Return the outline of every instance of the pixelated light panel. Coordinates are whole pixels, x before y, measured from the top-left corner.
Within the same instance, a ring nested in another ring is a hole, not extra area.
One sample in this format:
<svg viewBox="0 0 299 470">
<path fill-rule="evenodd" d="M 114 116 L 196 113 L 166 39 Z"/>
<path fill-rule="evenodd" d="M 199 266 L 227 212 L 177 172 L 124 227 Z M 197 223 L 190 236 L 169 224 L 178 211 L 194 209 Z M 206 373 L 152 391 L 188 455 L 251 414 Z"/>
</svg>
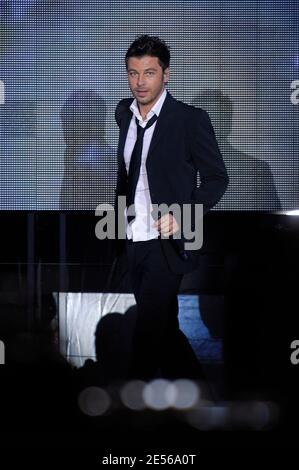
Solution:
<svg viewBox="0 0 299 470">
<path fill-rule="evenodd" d="M 298 183 L 299 167 L 298 150 L 299 76 L 298 21 L 299 1 L 124 1 L 62 0 L 58 1 L 0 0 L 0 120 L 1 210 L 94 210 L 99 203 L 113 203 L 117 169 L 116 156 L 118 129 L 114 119 L 114 109 L 120 99 L 131 96 L 127 81 L 124 58 L 128 45 L 140 34 L 158 35 L 169 45 L 171 54 L 169 92 L 176 98 L 208 111 L 230 178 L 228 190 L 215 209 L 269 211 L 299 209 Z"/>
</svg>

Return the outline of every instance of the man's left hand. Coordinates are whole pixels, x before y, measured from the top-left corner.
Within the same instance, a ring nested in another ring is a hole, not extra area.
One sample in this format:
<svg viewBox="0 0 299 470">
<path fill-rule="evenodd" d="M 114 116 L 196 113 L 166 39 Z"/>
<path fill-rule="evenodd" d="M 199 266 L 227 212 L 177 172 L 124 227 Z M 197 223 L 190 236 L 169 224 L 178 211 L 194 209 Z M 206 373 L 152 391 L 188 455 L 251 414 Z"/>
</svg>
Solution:
<svg viewBox="0 0 299 470">
<path fill-rule="evenodd" d="M 172 214 L 171 213 L 167 213 L 155 222 L 153 226 L 158 229 L 162 236 L 169 237 L 169 236 L 174 234 L 179 231 L 179 226 L 176 220 Z"/>
</svg>

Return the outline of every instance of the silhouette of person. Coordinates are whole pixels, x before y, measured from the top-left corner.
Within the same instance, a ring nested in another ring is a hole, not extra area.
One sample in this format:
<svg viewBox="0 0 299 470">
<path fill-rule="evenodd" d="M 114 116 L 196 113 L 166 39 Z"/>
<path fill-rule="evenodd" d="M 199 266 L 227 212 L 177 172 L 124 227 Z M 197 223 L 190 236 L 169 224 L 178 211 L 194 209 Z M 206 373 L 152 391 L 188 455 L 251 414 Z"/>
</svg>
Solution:
<svg viewBox="0 0 299 470">
<path fill-rule="evenodd" d="M 263 160 L 244 153 L 235 148 L 229 141 L 229 137 L 232 131 L 233 107 L 231 99 L 223 94 L 220 90 L 208 89 L 195 97 L 192 103 L 194 106 L 203 108 L 208 112 L 211 118 L 219 146 L 228 172 L 230 183 L 226 192 L 221 200 L 216 207 L 223 210 L 231 209 L 236 210 L 264 210 L 269 211 L 281 209 L 281 204 L 276 189 L 272 173 L 269 164 Z"/>
<path fill-rule="evenodd" d="M 113 312 L 103 316 L 98 323 L 95 332 L 95 340 L 96 362 L 90 359 L 86 360 L 83 367 L 79 368 L 76 372 L 77 382 L 80 388 L 83 388 L 90 385 L 106 385 L 112 382 L 124 381 L 127 377 L 133 332 L 136 320 L 136 316 L 137 310 L 136 305 L 132 305 L 124 314 Z"/>
<path fill-rule="evenodd" d="M 94 210 L 101 203 L 112 203 L 114 196 L 115 152 L 106 142 L 105 137 L 106 107 L 104 100 L 93 90 L 79 90 L 70 94 L 63 106 L 60 114 L 66 147 L 65 152 L 65 164 L 63 180 L 60 195 L 60 210 Z"/>
</svg>

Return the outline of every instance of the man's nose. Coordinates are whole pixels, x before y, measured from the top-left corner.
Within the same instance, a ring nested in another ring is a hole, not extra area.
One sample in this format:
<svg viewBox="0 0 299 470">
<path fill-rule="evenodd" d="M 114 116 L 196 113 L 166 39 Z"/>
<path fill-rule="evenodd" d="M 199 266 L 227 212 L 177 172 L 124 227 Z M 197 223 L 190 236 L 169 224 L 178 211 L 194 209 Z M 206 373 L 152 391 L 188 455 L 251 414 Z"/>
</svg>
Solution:
<svg viewBox="0 0 299 470">
<path fill-rule="evenodd" d="M 145 80 L 144 81 L 144 76 L 143 74 L 139 74 L 138 77 L 137 82 L 137 86 L 142 86 L 144 84 Z"/>
</svg>

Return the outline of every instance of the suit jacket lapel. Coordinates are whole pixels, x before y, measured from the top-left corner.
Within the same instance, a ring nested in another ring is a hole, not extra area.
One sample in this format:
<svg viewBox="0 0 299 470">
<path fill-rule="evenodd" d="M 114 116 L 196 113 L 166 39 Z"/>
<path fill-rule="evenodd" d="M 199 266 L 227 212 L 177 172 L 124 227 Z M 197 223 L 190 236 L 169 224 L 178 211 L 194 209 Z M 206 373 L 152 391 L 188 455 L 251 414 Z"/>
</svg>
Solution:
<svg viewBox="0 0 299 470">
<path fill-rule="evenodd" d="M 168 91 L 159 115 L 153 134 L 147 156 L 146 167 L 148 165 L 155 149 L 160 140 L 165 133 L 169 135 L 169 118 L 175 109 L 176 100 L 171 96 Z"/>
<path fill-rule="evenodd" d="M 128 108 L 123 117 L 122 118 L 120 127 L 119 138 L 117 154 L 119 163 L 121 164 L 124 159 L 124 149 L 126 138 L 131 120 L 133 114 L 129 108 Z"/>
</svg>

